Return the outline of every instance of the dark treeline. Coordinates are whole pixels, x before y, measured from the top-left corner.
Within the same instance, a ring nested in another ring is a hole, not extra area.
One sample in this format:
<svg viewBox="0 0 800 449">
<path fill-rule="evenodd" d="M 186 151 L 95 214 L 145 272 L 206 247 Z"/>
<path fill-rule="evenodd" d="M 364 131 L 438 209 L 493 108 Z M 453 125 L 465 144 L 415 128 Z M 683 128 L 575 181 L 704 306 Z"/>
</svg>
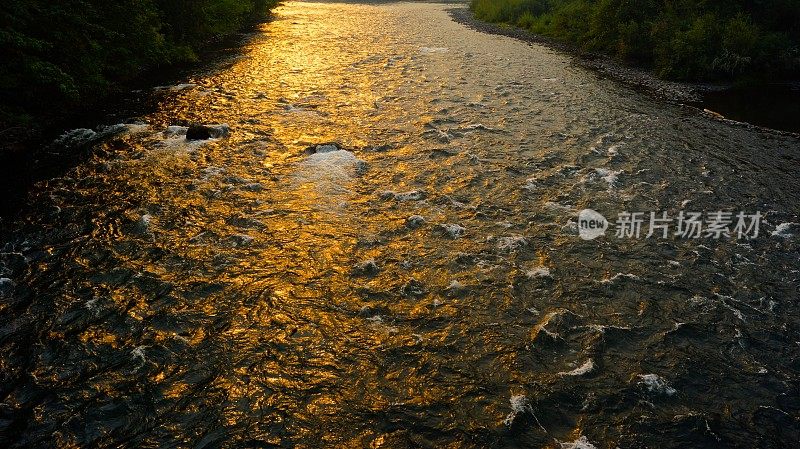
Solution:
<svg viewBox="0 0 800 449">
<path fill-rule="evenodd" d="M 0 13 L 0 125 L 7 126 L 23 123 L 53 110 L 74 108 L 111 92 L 116 84 L 134 79 L 147 69 L 195 60 L 199 48 L 213 38 L 227 35 L 266 16 L 276 0 L 5 0 Z"/>
<path fill-rule="evenodd" d="M 604 52 L 620 58 L 650 67 L 662 78 L 682 80 L 711 80 L 768 81 L 800 78 L 800 0 L 496 0 L 473 0 L 471 6 L 477 18 L 491 22 L 506 23 L 528 29 L 533 32 L 576 44 L 583 50 Z"/>
</svg>

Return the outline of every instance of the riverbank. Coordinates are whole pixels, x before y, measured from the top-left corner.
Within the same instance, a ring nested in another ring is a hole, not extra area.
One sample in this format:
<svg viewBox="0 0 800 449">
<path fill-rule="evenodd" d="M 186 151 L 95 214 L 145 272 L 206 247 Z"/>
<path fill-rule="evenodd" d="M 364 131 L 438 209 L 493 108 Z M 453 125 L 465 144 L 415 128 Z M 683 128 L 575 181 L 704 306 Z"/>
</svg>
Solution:
<svg viewBox="0 0 800 449">
<path fill-rule="evenodd" d="M 643 89 L 652 95 L 664 100 L 679 103 L 688 103 L 699 101 L 705 92 L 723 90 L 729 86 L 708 84 L 665 81 L 642 69 L 624 65 L 605 55 L 581 51 L 578 47 L 569 43 L 533 33 L 526 30 L 508 25 L 490 23 L 478 20 L 467 6 L 460 8 L 453 8 L 448 11 L 455 21 L 475 30 L 487 33 L 506 36 L 528 42 L 542 45 L 574 56 L 577 63 L 584 67 L 594 70 L 603 75 L 637 88 Z"/>
<path fill-rule="evenodd" d="M 650 70 L 624 63 L 608 55 L 583 51 L 578 46 L 537 34 L 509 25 L 489 23 L 477 19 L 469 8 L 465 6 L 448 10 L 451 16 L 457 22 L 477 31 L 510 37 L 523 41 L 541 45 L 571 55 L 577 65 L 594 71 L 602 76 L 616 81 L 663 101 L 679 104 L 696 110 L 712 119 L 723 121 L 732 126 L 751 128 L 758 131 L 800 137 L 800 130 L 794 122 L 785 118 L 796 116 L 797 103 L 792 93 L 798 90 L 798 83 L 789 83 L 771 87 L 763 87 L 764 92 L 769 92 L 770 103 L 760 102 L 763 112 L 762 116 L 772 116 L 777 109 L 782 114 L 773 120 L 768 119 L 759 123 L 754 120 L 758 112 L 742 106 L 750 101 L 758 88 L 737 89 L 732 83 L 708 83 L 667 81 L 659 78 Z"/>
<path fill-rule="evenodd" d="M 239 57 L 252 38 L 258 35 L 261 25 L 273 19 L 269 17 L 261 22 L 254 22 L 236 33 L 210 40 L 200 49 L 202 59 L 147 70 L 137 77 L 116 86 L 113 92 L 86 102 L 83 107 L 68 110 L 58 109 L 36 118 L 35 122 L 28 125 L 18 125 L 0 130 L 0 221 L 13 216 L 27 200 L 27 193 L 34 184 L 53 177 L 84 161 L 90 154 L 91 146 L 65 149 L 53 147 L 53 142 L 69 130 L 89 127 L 100 128 L 134 120 L 157 109 L 163 96 L 170 93 L 169 86 L 180 86 L 193 76 L 224 67 L 226 60 L 234 60 Z"/>
</svg>

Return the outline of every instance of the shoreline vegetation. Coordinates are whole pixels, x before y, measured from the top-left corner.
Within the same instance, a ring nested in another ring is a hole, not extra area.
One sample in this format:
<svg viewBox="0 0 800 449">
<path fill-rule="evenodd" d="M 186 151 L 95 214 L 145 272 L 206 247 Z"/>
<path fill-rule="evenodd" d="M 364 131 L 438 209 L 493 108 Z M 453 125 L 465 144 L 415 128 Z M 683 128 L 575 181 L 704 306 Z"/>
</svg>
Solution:
<svg viewBox="0 0 800 449">
<path fill-rule="evenodd" d="M 47 127 L 70 116 L 89 111 L 118 94 L 125 88 L 156 70 L 168 70 L 202 60 L 203 51 L 214 43 L 267 19 L 278 0 L 125 0 L 110 2 L 99 0 L 68 0 L 57 2 L 46 0 L 8 0 L 0 12 L 0 70 L 0 132 L 4 137 L 0 152 L 25 151 L 21 142 L 33 139 Z"/>
<path fill-rule="evenodd" d="M 663 80 L 690 82 L 726 82 L 738 85 L 748 85 L 800 80 L 800 2 L 792 0 L 733 0 L 727 2 L 684 0 L 472 0 L 469 7 L 477 20 L 514 27 L 575 46 L 581 52 L 604 54 L 633 65 L 646 68 Z"/>
</svg>

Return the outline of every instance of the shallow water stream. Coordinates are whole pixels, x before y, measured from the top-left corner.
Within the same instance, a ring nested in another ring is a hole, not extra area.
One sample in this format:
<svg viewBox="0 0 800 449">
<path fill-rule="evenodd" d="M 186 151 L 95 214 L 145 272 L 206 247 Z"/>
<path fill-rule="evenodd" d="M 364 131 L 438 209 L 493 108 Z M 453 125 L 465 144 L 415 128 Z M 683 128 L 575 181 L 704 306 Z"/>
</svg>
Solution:
<svg viewBox="0 0 800 449">
<path fill-rule="evenodd" d="M 155 91 L 160 106 L 137 123 L 109 128 L 102 139 L 87 131 L 74 131 L 61 144 L 97 139 L 93 156 L 61 177 L 39 184 L 20 218 L 2 229 L 0 277 L 0 440 L 5 447 L 428 447 L 489 448 L 787 447 L 800 439 L 800 253 L 798 249 L 800 140 L 716 122 L 687 108 L 661 103 L 574 65 L 568 56 L 506 37 L 483 34 L 451 21 L 444 4 L 285 2 L 239 57 L 179 85 Z M 742 211 L 764 215 L 757 238 L 615 238 L 613 231 L 591 242 L 575 235 L 578 211 L 593 208 L 613 222 L 620 212 Z M 178 123 L 229 124 L 229 136 L 188 143 Z"/>
</svg>

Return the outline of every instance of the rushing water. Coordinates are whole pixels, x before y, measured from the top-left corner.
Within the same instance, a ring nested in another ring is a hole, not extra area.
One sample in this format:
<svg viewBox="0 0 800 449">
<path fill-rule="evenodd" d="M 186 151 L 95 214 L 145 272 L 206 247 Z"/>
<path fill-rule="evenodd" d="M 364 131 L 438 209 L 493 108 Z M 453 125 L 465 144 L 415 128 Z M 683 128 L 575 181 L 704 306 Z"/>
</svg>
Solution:
<svg viewBox="0 0 800 449">
<path fill-rule="evenodd" d="M 571 64 L 569 58 L 542 47 L 470 30 L 450 20 L 446 5 L 415 3 L 378 4 L 287 2 L 235 60 L 153 95 L 162 100 L 139 124 L 111 128 L 103 138 L 77 130 L 67 140 L 98 139 L 92 158 L 60 177 L 40 184 L 20 218 L 4 228 L 0 284 L 0 444 L 9 447 L 418 447 L 489 448 L 787 447 L 800 441 L 800 327 L 798 238 L 800 141 L 716 122 L 691 110 L 657 102 Z M 766 215 L 757 239 L 603 238 L 587 242 L 574 235 L 575 216 L 586 207 L 613 218 L 621 211 L 759 211 Z M 230 136 L 187 143 L 176 123 L 228 123 Z"/>
</svg>

